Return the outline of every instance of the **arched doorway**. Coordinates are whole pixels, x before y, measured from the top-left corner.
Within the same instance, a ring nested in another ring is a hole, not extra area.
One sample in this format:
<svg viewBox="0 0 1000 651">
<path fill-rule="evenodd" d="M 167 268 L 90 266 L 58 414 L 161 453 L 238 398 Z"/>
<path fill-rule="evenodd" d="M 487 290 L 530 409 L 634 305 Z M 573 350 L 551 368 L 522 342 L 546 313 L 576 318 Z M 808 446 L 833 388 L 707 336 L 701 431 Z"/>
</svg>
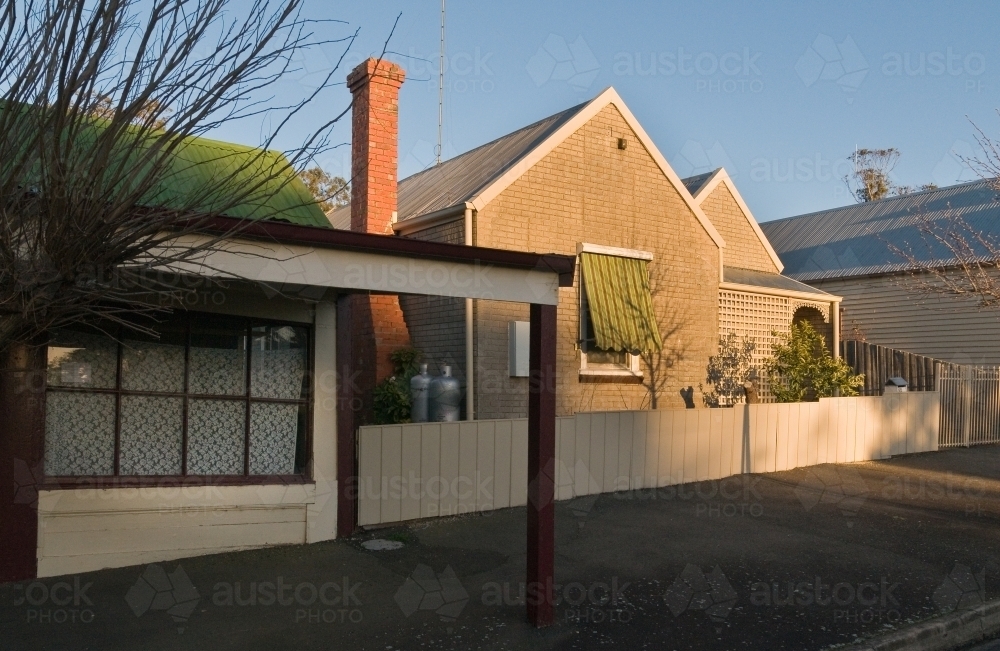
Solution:
<svg viewBox="0 0 1000 651">
<path fill-rule="evenodd" d="M 832 327 L 827 318 L 821 310 L 812 306 L 802 306 L 794 311 L 792 323 L 796 324 L 807 322 L 820 334 L 824 337 L 828 350 L 833 353 Z"/>
</svg>

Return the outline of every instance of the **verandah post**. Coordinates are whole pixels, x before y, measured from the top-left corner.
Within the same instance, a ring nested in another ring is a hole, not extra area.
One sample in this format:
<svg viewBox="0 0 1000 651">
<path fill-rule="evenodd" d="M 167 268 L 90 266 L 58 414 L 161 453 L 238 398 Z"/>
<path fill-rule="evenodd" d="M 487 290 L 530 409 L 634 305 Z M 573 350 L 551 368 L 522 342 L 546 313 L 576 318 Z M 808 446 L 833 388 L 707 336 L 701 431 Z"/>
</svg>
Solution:
<svg viewBox="0 0 1000 651">
<path fill-rule="evenodd" d="M 352 308 L 355 303 L 353 295 L 340 295 L 337 300 L 336 330 L 337 433 L 337 537 L 351 536 L 356 528 L 358 509 L 358 485 L 356 453 L 356 404 L 357 392 L 353 334 L 352 329 Z"/>
<path fill-rule="evenodd" d="M 554 575 L 554 525 L 556 326 L 557 307 L 553 305 L 532 304 L 530 308 L 530 341 L 529 364 L 527 544 L 527 574 L 526 591 L 527 613 L 529 621 L 539 628 L 554 623 L 553 587 Z"/>
</svg>

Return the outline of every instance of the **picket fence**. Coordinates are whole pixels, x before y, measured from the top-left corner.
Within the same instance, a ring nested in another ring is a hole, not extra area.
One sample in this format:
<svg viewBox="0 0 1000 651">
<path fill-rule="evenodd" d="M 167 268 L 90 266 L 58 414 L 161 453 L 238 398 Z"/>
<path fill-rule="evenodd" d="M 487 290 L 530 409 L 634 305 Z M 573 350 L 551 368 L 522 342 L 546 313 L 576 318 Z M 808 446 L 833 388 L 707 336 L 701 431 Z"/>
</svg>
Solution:
<svg viewBox="0 0 1000 651">
<path fill-rule="evenodd" d="M 733 408 L 583 413 L 557 418 L 555 480 L 558 501 L 598 493 L 655 488 L 696 481 L 720 479 L 743 473 L 773 472 L 825 463 L 864 461 L 938 449 L 939 393 L 915 392 L 866 397 L 832 398 L 806 403 L 740 405 Z M 526 505 L 528 435 L 526 418 L 448 423 L 432 423 L 361 427 L 359 431 L 359 525 L 371 525 Z"/>
</svg>

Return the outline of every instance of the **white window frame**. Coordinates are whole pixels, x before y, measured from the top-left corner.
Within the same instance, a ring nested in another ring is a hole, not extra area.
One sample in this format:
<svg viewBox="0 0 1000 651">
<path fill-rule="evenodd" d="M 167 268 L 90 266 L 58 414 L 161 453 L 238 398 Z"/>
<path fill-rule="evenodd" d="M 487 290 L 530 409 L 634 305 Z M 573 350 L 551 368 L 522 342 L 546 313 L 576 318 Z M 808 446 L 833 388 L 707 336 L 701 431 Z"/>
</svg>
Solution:
<svg viewBox="0 0 1000 651">
<path fill-rule="evenodd" d="M 627 364 L 593 364 L 588 362 L 586 347 L 586 322 L 587 310 L 582 265 L 580 271 L 578 287 L 578 310 L 579 322 L 578 327 L 580 359 L 580 365 L 579 376 L 584 377 L 609 377 L 642 378 L 643 374 L 640 363 L 640 356 L 630 353 L 626 353 Z M 652 253 L 639 250 L 606 246 L 582 242 L 577 244 L 577 255 L 584 253 L 591 253 L 651 261 L 653 257 Z"/>
</svg>

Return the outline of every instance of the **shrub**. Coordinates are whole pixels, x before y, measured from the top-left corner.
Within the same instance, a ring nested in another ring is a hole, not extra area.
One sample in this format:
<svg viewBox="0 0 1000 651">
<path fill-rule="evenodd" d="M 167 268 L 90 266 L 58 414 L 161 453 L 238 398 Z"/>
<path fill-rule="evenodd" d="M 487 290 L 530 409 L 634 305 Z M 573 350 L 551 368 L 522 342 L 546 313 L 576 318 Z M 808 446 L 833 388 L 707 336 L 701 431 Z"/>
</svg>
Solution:
<svg viewBox="0 0 1000 651">
<path fill-rule="evenodd" d="M 799 402 L 805 400 L 815 400 L 836 395 L 851 396 L 857 395 L 857 390 L 863 383 L 864 375 L 855 375 L 849 365 L 841 359 L 834 359 L 826 346 L 825 339 L 807 322 L 793 323 L 789 335 L 779 335 L 783 341 L 773 345 L 773 357 L 768 367 L 771 383 L 771 390 L 778 402 Z"/>
<path fill-rule="evenodd" d="M 708 364 L 706 381 L 714 387 L 710 393 L 703 393 L 703 399 L 707 407 L 731 406 L 742 401 L 745 395 L 744 383 L 756 377 L 757 369 L 752 366 L 752 359 L 756 346 L 755 342 L 745 337 L 741 340 L 737 340 L 735 333 L 731 333 L 719 339 L 719 354 L 711 357 Z M 703 386 L 698 387 L 704 392 Z"/>
<path fill-rule="evenodd" d="M 375 424 L 396 424 L 410 422 L 411 399 L 410 390 L 410 379 L 418 372 L 421 351 L 408 347 L 396 350 L 389 356 L 394 365 L 394 375 L 382 381 L 374 388 L 373 401 Z"/>
</svg>

